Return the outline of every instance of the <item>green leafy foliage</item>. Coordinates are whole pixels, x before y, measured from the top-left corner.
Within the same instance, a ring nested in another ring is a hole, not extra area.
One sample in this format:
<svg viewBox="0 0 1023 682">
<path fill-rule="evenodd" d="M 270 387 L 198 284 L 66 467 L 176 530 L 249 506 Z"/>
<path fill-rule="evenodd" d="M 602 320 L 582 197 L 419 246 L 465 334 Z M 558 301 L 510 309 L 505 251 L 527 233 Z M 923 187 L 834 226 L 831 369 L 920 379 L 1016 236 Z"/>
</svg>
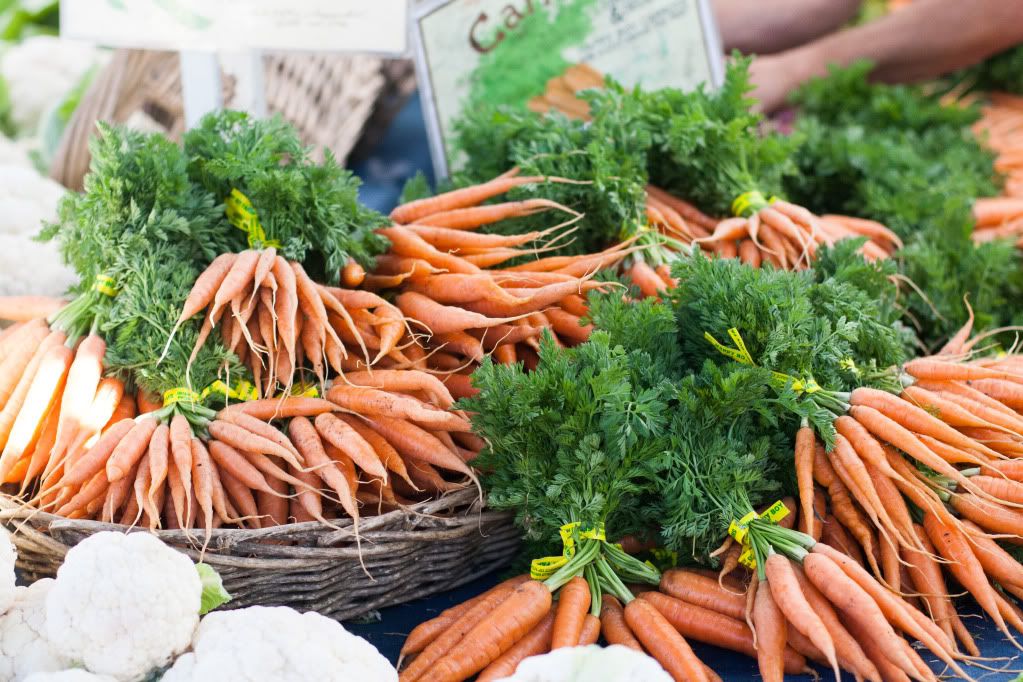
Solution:
<svg viewBox="0 0 1023 682">
<path fill-rule="evenodd" d="M 972 240 L 972 204 L 975 198 L 997 194 L 1000 183 L 993 169 L 994 154 L 977 141 L 968 126 L 979 116 L 974 107 L 948 106 L 918 87 L 875 84 L 867 81 L 870 64 L 862 63 L 846 69 L 833 69 L 828 77 L 810 82 L 797 94 L 795 101 L 802 106 L 802 116 L 796 128 L 803 141 L 794 156 L 801 173 L 786 184 L 786 195 L 818 213 L 837 212 L 880 221 L 898 233 L 906 244 L 896 255 L 901 271 L 911 281 L 903 284 L 900 302 L 925 348 L 936 349 L 967 320 L 968 311 L 962 300 L 967 294 L 977 316 L 976 327 L 982 329 L 1016 323 L 1020 317 L 1008 303 L 1023 294 L 1019 254 L 1009 243 L 974 244 Z"/>
<path fill-rule="evenodd" d="M 1015 94 L 1023 94 L 1023 46 L 1016 46 L 995 55 L 974 66 L 962 70 L 950 76 L 947 80 L 951 86 L 965 86 L 972 90 L 989 91 L 1003 91 Z"/>
<path fill-rule="evenodd" d="M 339 282 L 341 269 L 350 257 L 370 268 L 374 257 L 386 250 L 388 242 L 374 231 L 386 223 L 385 217 L 358 203 L 359 179 L 339 165 L 329 150 L 325 150 L 323 163 L 315 163 L 293 127 L 278 116 L 265 120 L 255 119 L 242 112 L 227 111 L 208 115 L 185 135 L 184 148 L 191 180 L 222 202 L 236 188 L 253 203 L 268 240 L 280 243 L 280 251 L 287 259 L 301 261 L 314 279 L 331 284 Z M 222 212 L 218 227 L 229 242 L 232 252 L 249 248 L 248 235 L 232 226 Z"/>
<path fill-rule="evenodd" d="M 598 330 L 584 345 L 568 350 L 559 349 L 548 339 L 542 345 L 538 370 L 526 374 L 520 366 L 501 366 L 488 361 L 472 376 L 481 393 L 463 403 L 473 414 L 473 428 L 489 442 L 478 460 L 492 507 L 515 510 L 516 520 L 530 539 L 556 543 L 559 528 L 567 522 L 605 523 L 609 534 L 616 536 L 645 530 L 655 523 L 653 508 L 641 499 L 666 462 L 672 370 L 661 357 L 612 341 L 612 334 Z M 634 323 L 649 322 L 671 335 L 671 311 L 666 306 L 638 305 L 632 311 Z M 629 315 L 625 303 L 613 315 Z"/>
</svg>

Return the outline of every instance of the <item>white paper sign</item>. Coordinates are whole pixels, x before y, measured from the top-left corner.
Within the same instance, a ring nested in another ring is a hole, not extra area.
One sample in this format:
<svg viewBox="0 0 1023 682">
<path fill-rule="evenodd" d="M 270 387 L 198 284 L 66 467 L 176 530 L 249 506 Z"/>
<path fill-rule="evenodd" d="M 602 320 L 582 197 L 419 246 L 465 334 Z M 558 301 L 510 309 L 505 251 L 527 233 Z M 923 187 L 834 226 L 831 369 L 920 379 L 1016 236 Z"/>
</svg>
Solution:
<svg viewBox="0 0 1023 682">
<path fill-rule="evenodd" d="M 458 167 L 458 155 L 451 145 L 454 123 L 466 109 L 483 105 L 503 105 L 540 110 L 547 106 L 541 100 L 554 101 L 575 83 L 577 90 L 608 75 L 628 86 L 692 88 L 704 81 L 716 87 L 723 77 L 723 56 L 708 0 L 426 0 L 415 4 L 414 42 L 418 77 L 437 175 L 446 176 L 449 166 Z"/>
<path fill-rule="evenodd" d="M 405 52 L 407 44 L 407 0 L 61 0 L 61 34 L 66 37 L 83 39 L 114 47 L 184 50 L 244 50 L 358 52 L 397 55 Z"/>
</svg>

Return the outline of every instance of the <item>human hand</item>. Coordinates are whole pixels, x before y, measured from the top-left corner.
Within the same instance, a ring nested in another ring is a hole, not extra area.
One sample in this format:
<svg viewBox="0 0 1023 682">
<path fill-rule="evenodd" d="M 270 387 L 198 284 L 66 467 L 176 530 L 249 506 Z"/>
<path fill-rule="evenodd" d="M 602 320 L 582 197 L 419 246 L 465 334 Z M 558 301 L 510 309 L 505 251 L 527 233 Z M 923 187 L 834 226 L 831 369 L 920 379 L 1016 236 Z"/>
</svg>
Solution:
<svg viewBox="0 0 1023 682">
<path fill-rule="evenodd" d="M 754 106 L 754 110 L 769 115 L 784 106 L 790 93 L 800 86 L 810 75 L 806 70 L 805 56 L 795 50 L 774 55 L 756 57 L 752 62 L 750 68 L 750 81 L 754 87 L 751 96 L 759 101 Z"/>
</svg>

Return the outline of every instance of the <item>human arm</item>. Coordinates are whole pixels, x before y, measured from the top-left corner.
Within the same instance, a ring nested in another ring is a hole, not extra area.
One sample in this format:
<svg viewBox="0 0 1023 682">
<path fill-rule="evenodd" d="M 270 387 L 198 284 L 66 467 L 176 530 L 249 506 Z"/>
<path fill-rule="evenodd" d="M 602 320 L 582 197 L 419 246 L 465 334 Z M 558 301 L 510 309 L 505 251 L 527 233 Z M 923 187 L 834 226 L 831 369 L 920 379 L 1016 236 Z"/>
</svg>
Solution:
<svg viewBox="0 0 1023 682">
<path fill-rule="evenodd" d="M 812 78 L 825 75 L 829 64 L 844 66 L 862 59 L 868 59 L 876 65 L 872 77 L 889 82 L 914 81 L 936 76 L 974 63 L 1023 41 L 1023 0 L 917 0 L 908 6 L 872 23 L 837 33 L 788 51 L 755 59 L 751 69 L 751 77 L 756 89 L 754 93 L 764 111 L 771 111 L 781 106 L 791 91 Z"/>
<path fill-rule="evenodd" d="M 744 53 L 770 54 L 801 45 L 838 29 L 855 15 L 863 0 L 763 0 L 754 4 L 748 0 L 714 0 L 713 7 L 715 16 L 726 53 L 736 49 Z"/>
</svg>

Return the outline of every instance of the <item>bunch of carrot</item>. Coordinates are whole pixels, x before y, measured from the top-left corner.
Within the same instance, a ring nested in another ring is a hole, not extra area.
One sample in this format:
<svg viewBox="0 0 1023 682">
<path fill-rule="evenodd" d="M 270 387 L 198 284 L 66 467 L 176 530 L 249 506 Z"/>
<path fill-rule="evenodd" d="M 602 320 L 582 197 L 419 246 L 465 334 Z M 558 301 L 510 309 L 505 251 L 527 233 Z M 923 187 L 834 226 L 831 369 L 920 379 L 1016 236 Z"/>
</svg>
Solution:
<svg viewBox="0 0 1023 682">
<path fill-rule="evenodd" d="M 477 233 L 478 228 L 547 210 L 568 210 L 556 203 L 540 199 L 484 204 L 518 186 L 546 180 L 511 173 L 480 185 L 460 189 L 398 207 L 390 215 L 395 224 L 378 232 L 391 240 L 391 251 L 377 259 L 377 269 L 366 277 L 364 286 L 381 289 L 401 289 L 394 301 L 418 335 L 421 346 L 410 345 L 382 360 L 379 367 L 423 366 L 445 374 L 452 391 L 460 397 L 472 390 L 465 379 L 488 353 L 499 363 L 522 361 L 528 366 L 535 366 L 540 337 L 545 330 L 560 344 L 574 345 L 588 339 L 590 327 L 581 323 L 587 312 L 585 293 L 610 286 L 590 279 L 596 271 L 615 265 L 637 249 L 625 243 L 593 255 L 535 258 L 544 249 L 530 246 L 562 227 L 510 235 Z M 506 265 L 510 260 L 528 258 L 517 265 Z"/>
<path fill-rule="evenodd" d="M 630 595 L 626 605 L 610 594 L 601 595 L 599 604 L 590 604 L 593 597 L 588 580 L 579 575 L 559 581 L 557 574 L 543 583 L 524 575 L 507 580 L 479 596 L 455 606 L 416 627 L 409 635 L 401 651 L 401 660 L 412 659 L 399 675 L 400 682 L 461 682 L 477 674 L 477 682 L 492 682 L 513 675 L 521 660 L 561 648 L 594 644 L 602 637 L 610 644 L 621 644 L 650 654 L 678 681 L 717 682 L 721 679 L 695 655 L 685 638 L 673 625 L 670 615 L 644 592 L 637 598 Z M 557 601 L 552 601 L 552 592 L 557 592 Z"/>
<path fill-rule="evenodd" d="M 450 410 L 455 401 L 442 382 L 432 375 L 411 369 L 350 373 L 326 391 L 326 399 L 292 396 L 235 403 L 218 412 L 190 403 L 187 419 L 174 401 L 156 402 L 143 394 L 133 395 L 118 378 L 103 377 L 104 341 L 92 334 L 72 348 L 61 331 L 51 331 L 42 319 L 16 323 L 0 333 L 0 443 L 0 475 L 4 483 L 18 484 L 28 503 L 63 516 L 168 528 L 211 528 L 235 524 L 250 527 L 349 516 L 358 520 L 360 505 L 385 511 L 460 487 L 475 478 L 468 464 L 482 447 L 464 415 Z"/>
<path fill-rule="evenodd" d="M 251 372 L 263 396 L 290 390 L 307 361 L 320 385 L 326 381 L 327 367 L 339 373 L 359 362 L 349 354 L 349 348 L 358 348 L 365 367 L 394 351 L 405 332 L 405 321 L 397 308 L 369 292 L 327 287 L 314 282 L 299 263 L 287 261 L 272 248 L 219 255 L 198 278 L 184 304 L 178 322 L 179 326 L 198 314 L 204 313 L 202 330 L 192 353 L 193 359 L 217 324 L 224 346 L 236 353 Z"/>
<path fill-rule="evenodd" d="M 991 93 L 989 102 L 983 107 L 981 118 L 972 129 L 997 156 L 994 169 L 1006 177 L 1001 196 L 990 198 L 978 198 L 974 205 L 975 230 L 973 237 L 976 242 L 981 243 L 1000 238 L 1017 239 L 1017 246 L 1023 247 L 1023 97 L 1000 93 Z"/>
</svg>

